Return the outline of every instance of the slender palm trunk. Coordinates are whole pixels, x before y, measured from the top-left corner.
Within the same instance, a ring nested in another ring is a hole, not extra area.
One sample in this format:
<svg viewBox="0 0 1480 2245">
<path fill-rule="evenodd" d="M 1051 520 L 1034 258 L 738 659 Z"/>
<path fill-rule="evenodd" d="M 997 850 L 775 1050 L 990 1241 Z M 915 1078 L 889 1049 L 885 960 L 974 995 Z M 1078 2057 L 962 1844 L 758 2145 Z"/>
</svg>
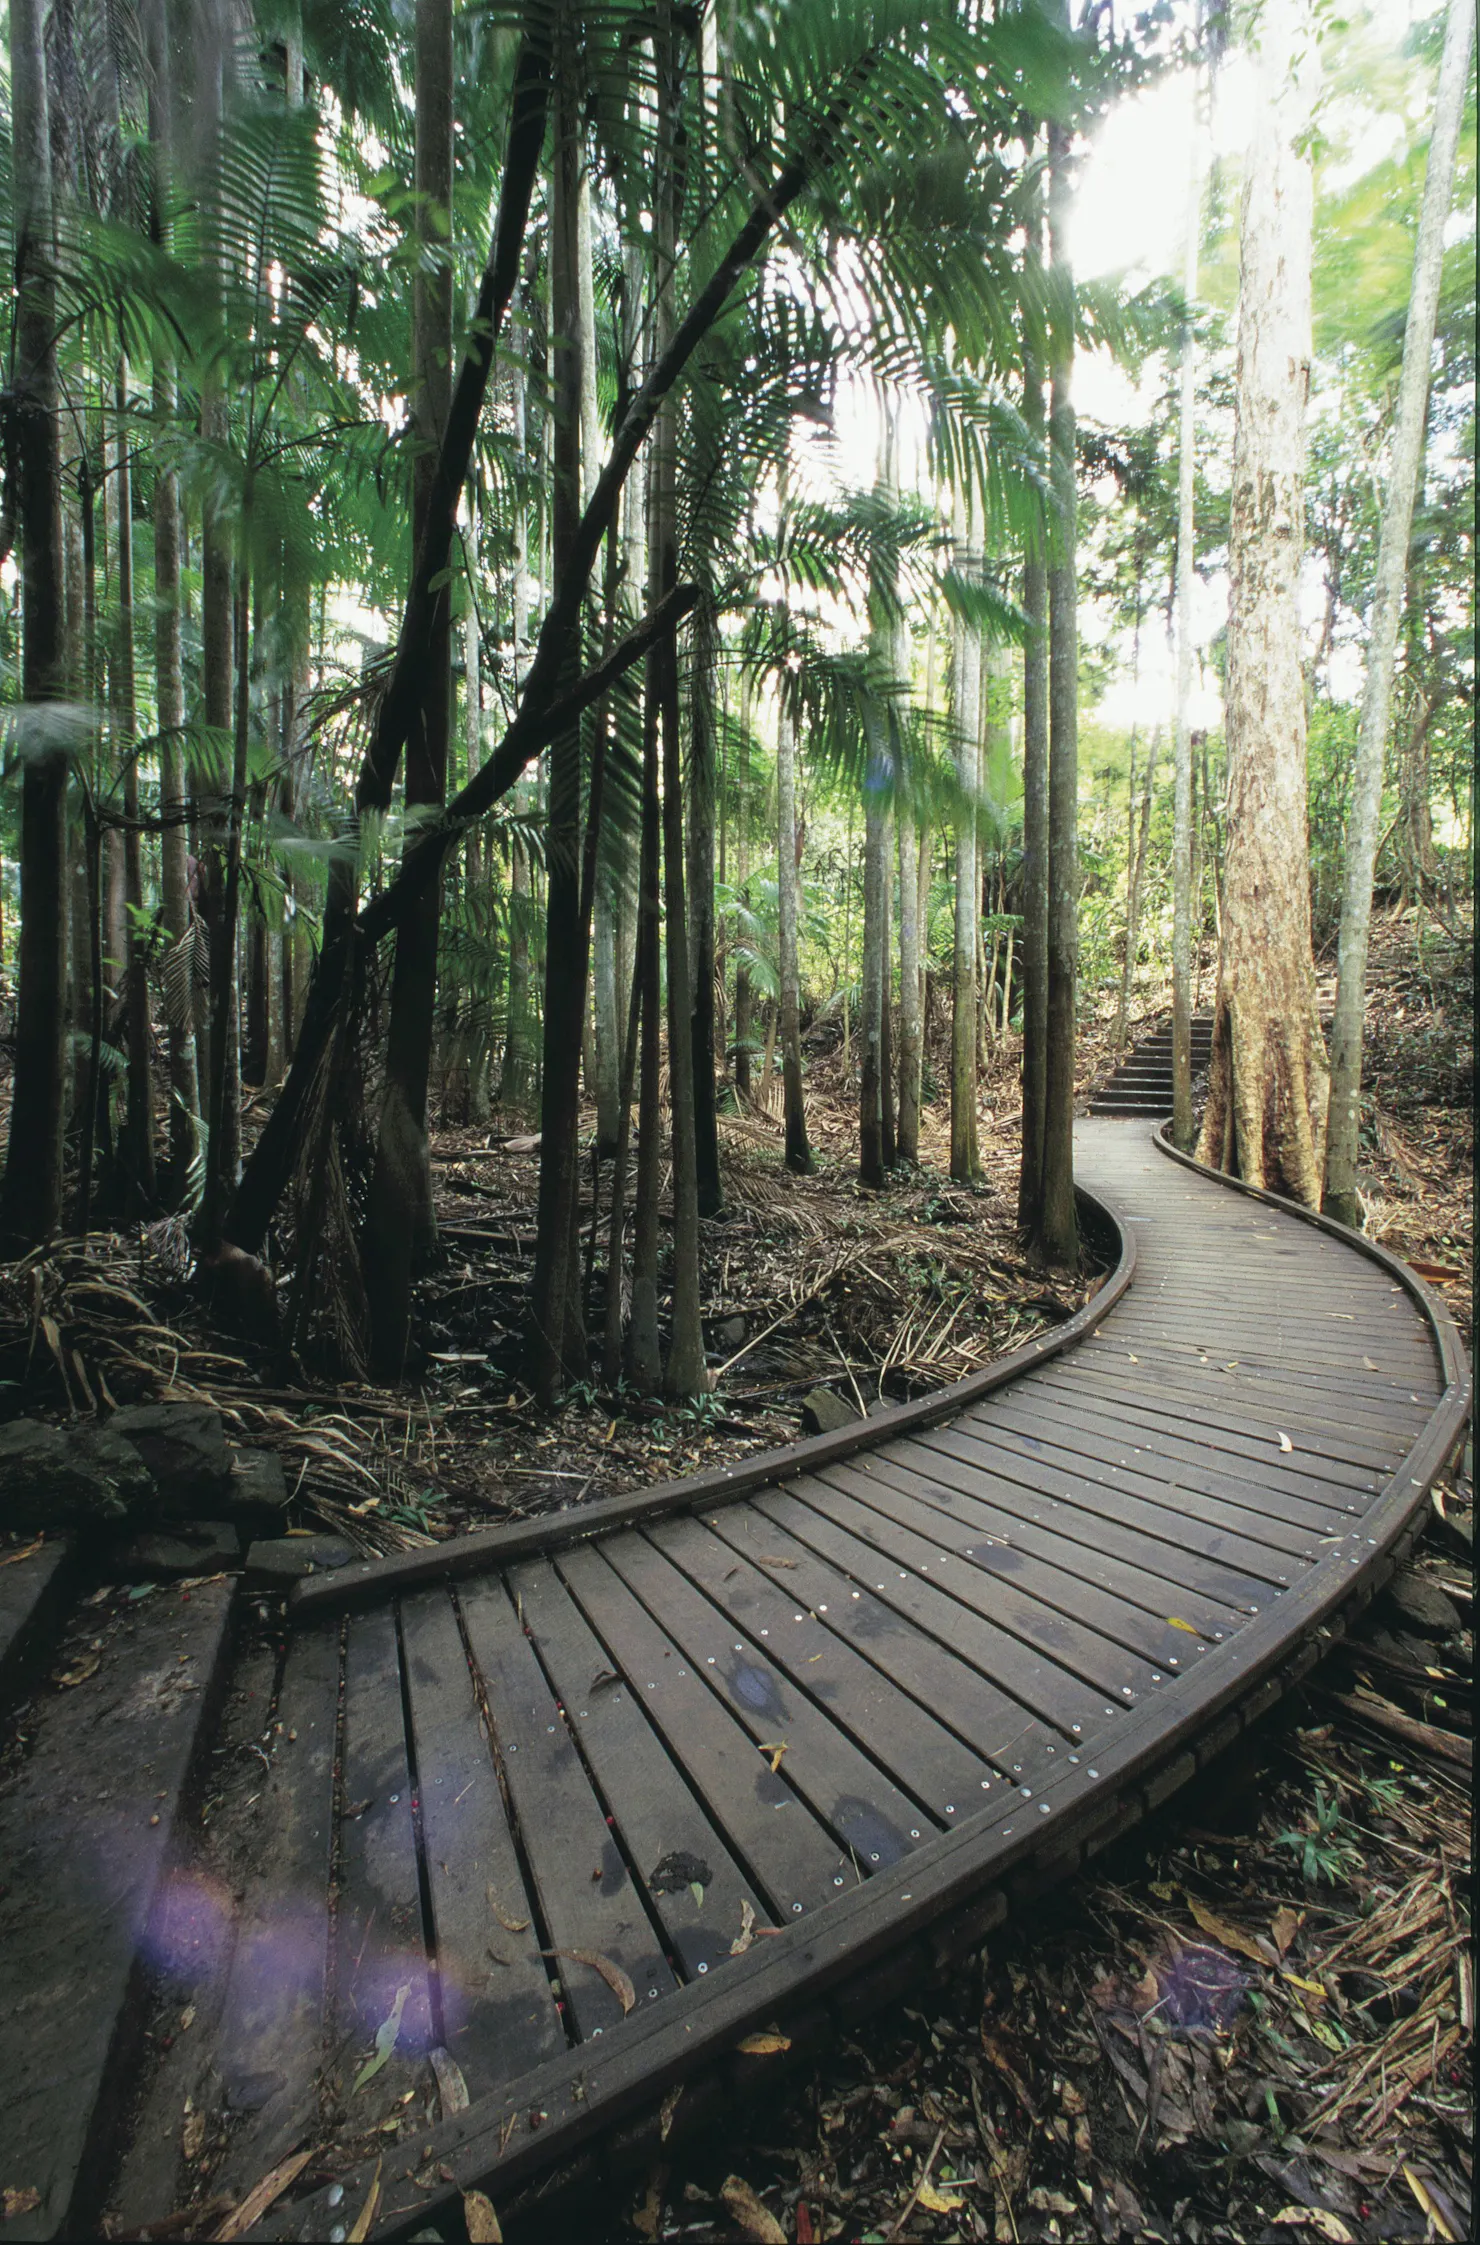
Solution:
<svg viewBox="0 0 1480 2245">
<path fill-rule="evenodd" d="M 1323 1207 L 1352 1226 L 1361 1218 L 1356 1189 L 1366 963 L 1394 665 L 1414 507 L 1421 480 L 1424 433 L 1446 224 L 1451 206 L 1458 138 L 1464 107 L 1474 26 L 1474 0 L 1449 0 L 1444 47 L 1414 264 L 1388 484 L 1368 638 L 1366 677 L 1347 839 L 1337 989 L 1332 1038 L 1331 1087 Z"/>
<path fill-rule="evenodd" d="M 977 1116 L 977 960 L 979 908 L 977 814 L 980 789 L 979 733 L 980 729 L 981 655 L 979 631 L 963 616 L 955 620 L 952 659 L 952 715 L 960 805 L 956 821 L 954 938 L 952 995 L 951 1124 L 950 1175 L 960 1183 L 975 1183 L 980 1173 Z M 958 497 L 954 530 L 954 562 L 959 573 L 972 574 L 975 562 L 966 503 Z"/>
<path fill-rule="evenodd" d="M 801 1057 L 798 942 L 799 892 L 796 799 L 796 745 L 794 713 L 783 686 L 779 705 L 777 746 L 779 1018 L 783 1071 L 786 1167 L 797 1174 L 811 1174 L 812 1160 L 807 1131 Z"/>
<path fill-rule="evenodd" d="M 689 771 L 687 908 L 689 913 L 692 1008 L 690 1041 L 693 1073 L 698 1206 L 701 1217 L 716 1217 L 724 1207 L 719 1162 L 717 1115 L 715 877 L 715 837 L 718 806 L 714 749 L 715 677 L 718 626 L 707 601 L 697 610 L 693 632 Z"/>
<path fill-rule="evenodd" d="M 1050 419 L 1051 463 L 1058 518 L 1049 578 L 1049 723 L 1047 981 L 1045 1100 L 1041 1246 L 1050 1263 L 1073 1266 L 1078 1253 L 1072 1150 L 1076 1014 L 1078 874 L 1077 620 L 1075 419 L 1072 402 L 1073 330 L 1067 326 L 1053 337 Z M 1065 294 L 1072 289 L 1066 238 L 1070 197 L 1069 136 L 1065 127 L 1050 127 L 1049 229 L 1052 264 Z"/>
<path fill-rule="evenodd" d="M 112 662 L 111 695 L 118 751 L 125 757 L 123 864 L 127 916 L 124 944 L 127 1097 L 123 1157 L 128 1212 L 135 1216 L 155 1206 L 156 1188 L 152 1110 L 149 1000 L 145 953 L 140 934 L 144 898 L 136 739 L 137 725 L 134 649 L 134 603 L 132 486 L 128 431 L 126 369 L 120 367 L 117 386 L 118 433 L 115 467 L 117 542 L 117 628 Z"/>
</svg>

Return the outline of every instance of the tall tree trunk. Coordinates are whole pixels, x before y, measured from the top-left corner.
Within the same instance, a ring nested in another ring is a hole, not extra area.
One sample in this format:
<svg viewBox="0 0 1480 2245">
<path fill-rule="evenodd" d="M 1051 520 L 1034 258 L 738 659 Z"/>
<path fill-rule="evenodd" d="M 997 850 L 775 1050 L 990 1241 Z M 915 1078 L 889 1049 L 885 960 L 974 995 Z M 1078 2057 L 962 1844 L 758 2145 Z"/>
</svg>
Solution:
<svg viewBox="0 0 1480 2245">
<path fill-rule="evenodd" d="M 1201 1157 L 1259 1186 L 1275 1183 L 1312 1208 L 1320 1200 L 1328 1082 L 1311 947 L 1306 786 L 1306 731 L 1298 589 L 1304 542 L 1305 405 L 1311 348 L 1312 173 L 1304 144 L 1311 104 L 1303 81 L 1315 41 L 1308 0 L 1269 0 L 1261 32 L 1255 123 L 1241 214 L 1236 420 L 1231 498 L 1227 708 L 1229 812 L 1222 932 L 1208 1102 L 1198 1147 Z"/>
<path fill-rule="evenodd" d="M 157 468 L 153 504 L 155 584 L 154 652 L 157 718 L 160 739 L 161 875 L 164 938 L 170 946 L 179 943 L 191 922 L 188 890 L 186 808 L 179 735 L 185 719 L 181 646 L 179 506 L 178 480 L 173 470 L 163 463 Z M 200 1098 L 193 1027 L 193 992 L 187 983 L 183 1007 L 170 1004 L 166 1029 L 170 1092 L 167 1206 L 178 1208 L 184 1200 L 197 1150 Z M 155 369 L 154 404 L 156 415 L 167 424 L 176 410 L 173 372 L 166 366 Z"/>
<path fill-rule="evenodd" d="M 15 294 L 12 331 L 11 452 L 22 546 L 22 694 L 26 708 L 21 817 L 21 917 L 12 1099 L 5 1171 L 0 1190 L 0 1242 L 12 1254 L 37 1243 L 54 1230 L 61 1216 L 66 960 L 66 839 L 67 753 L 52 737 L 42 705 L 59 699 L 65 688 L 64 583 L 58 455 L 55 295 L 44 10 L 40 0 L 11 0 L 9 25 Z"/>
<path fill-rule="evenodd" d="M 897 819 L 899 890 L 899 923 L 900 980 L 897 1141 L 897 1160 L 911 1167 L 918 1165 L 922 1061 L 919 892 L 916 831 L 907 805 L 902 800 Z"/>
<path fill-rule="evenodd" d="M 685 883 L 685 836 L 677 647 L 671 634 L 655 649 L 659 695 L 663 796 L 663 858 L 673 1211 L 671 1331 L 664 1386 L 669 1397 L 686 1398 L 707 1392 L 700 1305 L 693 1014 Z M 660 359 L 669 348 L 677 325 L 675 300 L 680 149 L 679 144 L 680 69 L 677 27 L 671 0 L 658 0 L 655 51 L 658 104 L 654 228 L 657 269 L 654 346 Z M 678 402 L 669 396 L 655 421 L 652 461 L 654 489 L 650 561 L 650 605 L 655 606 L 676 587 L 678 575 Z M 712 1108 L 712 1000 L 710 996 L 710 1055 Z"/>
<path fill-rule="evenodd" d="M 1130 995 L 1139 955 L 1141 912 L 1153 805 L 1155 778 L 1159 744 L 1159 728 L 1153 727 L 1148 739 L 1139 806 L 1139 824 L 1135 797 L 1132 791 L 1132 813 L 1128 855 L 1126 940 L 1117 1013 L 1117 1044 L 1124 1044 L 1128 1029 Z"/>
<path fill-rule="evenodd" d="M 134 649 L 134 606 L 132 489 L 128 426 L 126 368 L 120 366 L 117 385 L 118 436 L 115 462 L 118 595 L 111 696 L 118 750 L 125 758 L 123 859 L 127 915 L 124 946 L 127 1071 L 127 1098 L 123 1153 L 127 1213 L 135 1217 L 155 1207 L 156 1189 L 152 1108 L 149 999 L 145 953 L 140 937 L 144 900 L 136 744 L 137 724 Z"/>
<path fill-rule="evenodd" d="M 812 1158 L 808 1140 L 801 1058 L 798 940 L 799 874 L 797 842 L 795 714 L 783 684 L 779 694 L 777 753 L 779 1018 L 783 1072 L 786 1167 L 798 1175 L 811 1174 Z"/>
<path fill-rule="evenodd" d="M 625 1355 L 627 1375 L 642 1394 L 656 1393 L 662 1372 L 658 1322 L 659 1195 L 662 1163 L 660 1103 L 661 1021 L 659 934 L 660 897 L 659 700 L 654 657 L 649 658 L 644 714 L 644 745 L 639 903 L 635 971 L 641 1012 L 637 1158 L 635 1179 L 632 1296 Z"/>
<path fill-rule="evenodd" d="M 483 711 L 480 602 L 469 593 L 464 620 L 464 730 L 466 769 L 470 778 L 483 761 L 482 723 Z M 469 1032 L 468 1069 L 468 1121 L 475 1126 L 489 1122 L 491 1048 L 486 991 L 476 1002 L 476 1013 Z M 481 836 L 469 833 L 466 869 L 470 900 L 486 926 L 489 886 L 488 860 Z M 476 480 L 469 481 L 467 553 L 475 587 L 481 579 L 481 519 Z"/>
<path fill-rule="evenodd" d="M 441 873 L 423 891 L 398 927 L 392 980 L 385 1088 L 366 1224 L 366 1275 L 373 1365 L 384 1376 L 399 1377 L 408 1346 L 412 1274 L 435 1243 L 427 1122 L 427 1096 L 435 1018 Z M 420 554 L 432 510 L 439 450 L 451 407 L 453 285 L 450 258 L 453 170 L 451 0 L 417 0 L 415 19 L 415 122 L 416 232 L 421 251 L 413 292 L 416 457 L 413 473 L 413 546 Z M 419 714 L 406 739 L 405 805 L 408 819 L 444 801 L 452 715 L 451 654 L 451 586 L 445 577 L 435 594 L 427 656 L 428 674 Z"/>
<path fill-rule="evenodd" d="M 1191 310 L 1197 291 L 1202 208 L 1201 166 L 1204 119 L 1200 80 L 1192 105 L 1184 276 L 1185 315 L 1179 355 L 1178 520 L 1175 568 L 1176 669 L 1174 740 L 1173 901 L 1173 1017 L 1172 1022 L 1173 1142 L 1184 1151 L 1191 1149 L 1194 1133 L 1191 1086 L 1191 1039 L 1194 925 L 1193 840 L 1193 777 L 1190 711 L 1193 660 L 1191 603 L 1195 557 L 1195 348 Z"/>
<path fill-rule="evenodd" d="M 951 709 L 960 807 L 956 819 L 954 937 L 952 996 L 951 1122 L 950 1174 L 958 1183 L 975 1184 L 980 1174 L 977 1115 L 977 966 L 979 902 L 977 821 L 980 790 L 980 728 L 981 650 L 979 629 L 964 617 L 956 617 L 953 629 Z M 954 567 L 964 577 L 976 577 L 976 556 L 971 539 L 967 501 L 958 495 L 955 505 Z"/>
<path fill-rule="evenodd" d="M 1030 544 L 1023 571 L 1023 605 L 1028 622 L 1023 659 L 1023 713 L 1024 845 L 1022 877 L 1022 1141 L 1017 1224 L 1023 1236 L 1036 1240 L 1042 1226 L 1047 1064 L 1049 813 L 1048 572 L 1044 528 Z M 1029 360 L 1025 366 L 1025 419 L 1032 434 L 1041 440 L 1044 428 L 1043 387 L 1039 369 Z"/>
<path fill-rule="evenodd" d="M 890 815 L 896 757 L 894 696 L 888 692 L 884 707 L 870 723 L 864 796 L 865 816 L 859 1092 L 860 1136 L 859 1179 L 867 1188 L 881 1189 L 896 1150 L 887 1019 L 890 972 L 888 927 L 892 853 Z M 895 683 L 897 570 L 892 550 L 876 535 L 870 562 L 870 659 L 876 678 Z M 897 490 L 893 423 L 886 411 L 881 434 L 874 495 L 885 507 L 894 504 Z"/>
<path fill-rule="evenodd" d="M 1067 317 L 1052 337 L 1050 425 L 1051 470 L 1058 515 L 1048 583 L 1049 637 L 1049 770 L 1046 1055 L 1041 1246 L 1049 1262 L 1068 1267 L 1077 1263 L 1078 1240 L 1073 1181 L 1073 1121 L 1077 984 L 1078 856 L 1076 432 L 1072 400 L 1073 324 Z M 1071 188 L 1068 129 L 1056 124 L 1049 128 L 1050 177 L 1049 208 L 1050 253 L 1061 305 L 1073 299 L 1067 233 Z"/>
<path fill-rule="evenodd" d="M 718 647 L 717 624 L 711 602 L 703 601 L 695 613 L 691 649 L 687 905 L 690 927 L 690 967 L 692 991 L 691 1047 L 694 1094 L 696 1172 L 699 1215 L 708 1218 L 720 1214 L 724 1204 L 719 1162 L 717 1103 L 715 872 L 715 839 L 718 805 L 715 762 L 715 676 Z"/>
<path fill-rule="evenodd" d="M 752 707 L 751 684 L 748 672 L 742 671 L 740 685 L 740 761 L 737 785 L 736 826 L 737 886 L 742 907 L 748 916 L 751 902 L 750 881 L 750 758 Z M 734 1085 L 738 1101 L 750 1098 L 752 1082 L 753 986 L 744 951 L 736 962 L 735 991 Z M 752 940 L 748 924 L 743 927 L 740 940 L 748 948 Z"/>
<path fill-rule="evenodd" d="M 1453 196 L 1456 154 L 1467 89 L 1475 0 L 1450 0 L 1417 242 L 1368 640 L 1364 694 L 1347 833 L 1337 992 L 1332 1035 L 1331 1088 L 1323 1206 L 1347 1225 L 1358 1225 L 1357 1172 L 1363 1024 L 1368 941 L 1396 645 L 1401 614 L 1414 506 L 1421 481 L 1428 392 L 1447 221 Z"/>
</svg>

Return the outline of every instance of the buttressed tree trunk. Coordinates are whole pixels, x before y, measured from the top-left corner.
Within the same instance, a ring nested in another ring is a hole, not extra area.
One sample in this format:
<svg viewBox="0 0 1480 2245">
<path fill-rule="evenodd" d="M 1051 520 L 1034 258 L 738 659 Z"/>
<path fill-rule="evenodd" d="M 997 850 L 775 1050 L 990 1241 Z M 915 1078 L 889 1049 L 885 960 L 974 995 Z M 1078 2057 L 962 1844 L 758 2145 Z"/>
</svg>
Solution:
<svg viewBox="0 0 1480 2245">
<path fill-rule="evenodd" d="M 1325 1211 L 1355 1227 L 1360 1218 L 1356 1186 L 1366 964 L 1396 643 L 1401 617 L 1413 511 L 1421 478 L 1425 422 L 1446 224 L 1452 199 L 1457 145 L 1469 75 L 1469 57 L 1474 28 L 1474 0 L 1449 0 L 1444 47 L 1418 236 L 1367 651 L 1366 676 L 1352 800 L 1348 819 L 1337 994 L 1333 1024 L 1330 1109 L 1324 1196 Z"/>
<path fill-rule="evenodd" d="M 386 1061 L 386 1085 L 367 1215 L 366 1272 L 374 1365 L 383 1375 L 400 1376 L 407 1347 L 413 1269 L 431 1250 L 435 1235 L 426 1116 L 435 1009 L 441 874 L 414 903 L 397 931 Z M 452 272 L 449 251 L 453 173 L 451 0 L 416 0 L 416 231 L 424 253 L 414 281 L 415 433 L 418 448 L 413 473 L 413 547 L 419 550 L 429 513 L 439 445 L 448 419 L 452 389 Z M 437 591 L 425 697 L 406 744 L 405 802 L 408 820 L 444 800 L 452 715 L 450 582 Z"/>
<path fill-rule="evenodd" d="M 14 307 L 11 452 L 21 538 L 23 749 L 21 828 L 22 893 L 13 1085 L 5 1175 L 0 1190 L 0 1240 L 8 1252 L 22 1251 L 53 1231 L 61 1215 L 66 951 L 66 805 L 69 760 L 45 705 L 60 700 L 65 684 L 64 582 L 58 454 L 55 310 L 45 34 L 43 0 L 10 0 L 10 47 L 15 303 Z"/>
<path fill-rule="evenodd" d="M 1313 1208 L 1320 1200 L 1328 1085 L 1311 947 L 1306 785 L 1306 730 L 1298 581 L 1304 546 L 1305 411 L 1311 346 L 1312 173 L 1302 140 L 1309 121 L 1308 60 L 1297 78 L 1290 57 L 1310 57 L 1314 34 L 1307 0 L 1269 0 L 1261 30 L 1258 97 L 1241 214 L 1236 416 L 1231 502 L 1227 704 L 1229 814 L 1219 969 L 1208 1102 L 1198 1146 L 1200 1157 L 1259 1186 L 1276 1185 Z"/>
</svg>

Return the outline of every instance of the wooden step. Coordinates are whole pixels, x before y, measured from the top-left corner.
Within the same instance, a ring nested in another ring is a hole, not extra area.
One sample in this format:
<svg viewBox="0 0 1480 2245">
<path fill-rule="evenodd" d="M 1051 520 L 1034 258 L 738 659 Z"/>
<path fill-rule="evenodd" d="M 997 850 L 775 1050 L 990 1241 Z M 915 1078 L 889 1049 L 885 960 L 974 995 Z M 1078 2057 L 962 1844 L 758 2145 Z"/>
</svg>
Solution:
<svg viewBox="0 0 1480 2245">
<path fill-rule="evenodd" d="M 25 1715 L 29 1751 L 0 1789 L 0 1951 L 5 1957 L 5 2002 L 0 2008 L 0 2079 L 5 2080 L 4 2169 L 7 2187 L 37 2199 L 5 2223 L 6 2242 L 96 2235 L 108 2144 L 133 2075 L 149 1958 L 150 1928 L 192 1763 L 212 1711 L 227 1642 L 234 1582 L 220 1579 L 133 1596 L 126 1587 L 76 1611 L 49 1680 L 39 1688 Z"/>
<path fill-rule="evenodd" d="M 0 1551 L 0 1706 L 8 1705 L 17 1695 L 61 1620 L 74 1577 L 73 1546 L 69 1538 L 55 1538 L 27 1543 L 10 1552 Z"/>
</svg>

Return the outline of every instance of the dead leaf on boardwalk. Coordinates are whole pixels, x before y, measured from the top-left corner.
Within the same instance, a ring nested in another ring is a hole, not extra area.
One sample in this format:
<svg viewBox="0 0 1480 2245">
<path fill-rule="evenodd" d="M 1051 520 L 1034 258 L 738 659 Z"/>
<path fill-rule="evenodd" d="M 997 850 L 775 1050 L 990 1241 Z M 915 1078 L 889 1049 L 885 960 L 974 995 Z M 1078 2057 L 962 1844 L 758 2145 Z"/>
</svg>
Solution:
<svg viewBox="0 0 1480 2245">
<path fill-rule="evenodd" d="M 37 2209 L 42 2202 L 39 2190 L 29 2187 L 6 2187 L 0 2195 L 0 2219 L 8 2221 Z"/>
<path fill-rule="evenodd" d="M 1305 2227 L 1315 2231 L 1318 2235 L 1330 2241 L 1330 2245 L 1355 2245 L 1353 2233 L 1339 2217 L 1324 2207 L 1304 2207 L 1292 2205 L 1273 2215 L 1273 2226 Z"/>
<path fill-rule="evenodd" d="M 789 1749 L 787 1742 L 768 1742 L 759 1744 L 758 1750 L 769 1758 L 772 1775 L 779 1772 L 781 1761 Z"/>
<path fill-rule="evenodd" d="M 441 2116 L 444 2122 L 456 2113 L 467 2109 L 470 2101 L 465 2079 L 457 2063 L 444 2046 L 435 2046 L 428 2053 L 438 2086 L 441 2108 Z"/>
<path fill-rule="evenodd" d="M 65 1687 L 74 1687 L 87 1680 L 98 1671 L 101 1663 L 101 1653 L 96 1649 L 91 1649 L 81 1655 L 71 1667 L 54 1673 L 54 1681 Z"/>
<path fill-rule="evenodd" d="M 381 2181 L 382 2161 L 378 2160 L 366 2198 L 356 2219 L 348 2234 L 348 2245 L 363 2245 L 368 2236 L 378 2209 L 382 2188 Z"/>
<path fill-rule="evenodd" d="M 1177 1617 L 1167 1617 L 1168 1626 L 1188 1634 L 1196 1636 L 1199 1634 L 1195 1626 Z"/>
<path fill-rule="evenodd" d="M 787 1557 L 776 1555 L 761 1555 L 758 1562 L 762 1566 L 773 1569 L 794 1570 L 798 1564 L 795 1560 Z"/>
<path fill-rule="evenodd" d="M 1282 1958 L 1288 1949 L 1301 1922 L 1301 1916 L 1286 1905 L 1282 1905 L 1275 1914 L 1271 1924 L 1271 1935 Z"/>
<path fill-rule="evenodd" d="M 723 2184 L 721 2194 L 735 2222 L 738 2235 L 759 2245 L 787 2245 L 785 2233 L 780 2223 L 760 2201 L 748 2183 L 732 2174 Z"/>
<path fill-rule="evenodd" d="M 254 2225 L 291 2184 L 313 2156 L 315 2147 L 309 2146 L 285 2159 L 257 2184 L 227 2217 L 214 2234 L 215 2245 L 229 2245 Z"/>
<path fill-rule="evenodd" d="M 1278 1964 L 1278 1957 L 1271 1943 L 1262 1936 L 1251 1935 L 1218 1916 L 1190 1895 L 1188 1900 L 1191 1913 L 1198 1925 L 1223 1947 L 1241 1954 L 1262 1965 Z"/>
<path fill-rule="evenodd" d="M 568 1959 L 585 1965 L 599 1974 L 619 2000 L 624 2016 L 632 2010 L 636 2002 L 635 1990 L 629 1977 L 615 1962 L 598 1952 L 576 1949 L 555 1948 L 541 1951 L 544 1956 Z"/>
<path fill-rule="evenodd" d="M 777 2054 L 791 2048 L 791 2038 L 774 2029 L 752 2033 L 741 2040 L 737 2047 L 742 2054 L 762 2056 Z"/>
<path fill-rule="evenodd" d="M 1294 1449 L 1293 1442 L 1285 1432 L 1279 1431 L 1277 1437 L 1280 1450 L 1284 1453 L 1292 1453 Z"/>
<path fill-rule="evenodd" d="M 749 1899 L 742 1899 L 741 1931 L 731 1945 L 730 1954 L 736 1956 L 746 1953 L 753 1943 L 756 1914 Z"/>
<path fill-rule="evenodd" d="M 475 2190 L 463 2192 L 462 2197 L 466 2229 L 470 2245 L 502 2245 L 503 2233 L 493 2205 L 485 2193 Z"/>
<path fill-rule="evenodd" d="M 487 1899 L 494 1914 L 506 1931 L 513 1933 L 521 1932 L 528 1929 L 530 1921 L 526 1919 L 515 1919 L 506 1914 L 499 1902 L 494 1887 L 490 1884 L 486 1890 Z"/>
<path fill-rule="evenodd" d="M 350 2094 L 357 2094 L 386 2065 L 394 2050 L 399 2036 L 406 2003 L 413 1983 L 407 1981 L 398 1987 L 391 2011 L 376 2030 L 374 2054 L 359 2068 Z"/>
</svg>

